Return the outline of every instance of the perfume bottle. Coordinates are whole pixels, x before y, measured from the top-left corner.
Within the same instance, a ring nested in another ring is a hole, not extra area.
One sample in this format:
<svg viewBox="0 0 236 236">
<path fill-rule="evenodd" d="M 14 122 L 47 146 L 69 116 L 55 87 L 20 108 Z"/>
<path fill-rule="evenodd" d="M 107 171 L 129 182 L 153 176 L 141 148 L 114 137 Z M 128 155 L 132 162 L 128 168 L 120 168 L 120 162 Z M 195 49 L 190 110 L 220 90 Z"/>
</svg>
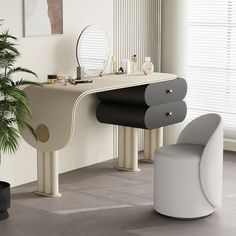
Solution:
<svg viewBox="0 0 236 236">
<path fill-rule="evenodd" d="M 115 56 L 113 56 L 111 57 L 110 68 L 110 73 L 112 74 L 116 74 L 117 70 L 117 64 Z"/>
<path fill-rule="evenodd" d="M 137 73 L 137 56 L 135 54 L 132 56 L 131 63 L 131 73 Z"/>
<path fill-rule="evenodd" d="M 152 62 L 151 61 L 151 57 L 145 57 L 145 61 L 143 65 L 142 66 L 142 70 L 145 75 L 149 75 L 149 74 L 153 73 L 154 70 L 154 66 Z"/>
<path fill-rule="evenodd" d="M 124 71 L 125 74 L 130 74 L 131 71 L 130 68 L 131 70 L 130 66 L 131 64 L 129 59 L 123 59 L 122 62 L 122 67 Z"/>
</svg>

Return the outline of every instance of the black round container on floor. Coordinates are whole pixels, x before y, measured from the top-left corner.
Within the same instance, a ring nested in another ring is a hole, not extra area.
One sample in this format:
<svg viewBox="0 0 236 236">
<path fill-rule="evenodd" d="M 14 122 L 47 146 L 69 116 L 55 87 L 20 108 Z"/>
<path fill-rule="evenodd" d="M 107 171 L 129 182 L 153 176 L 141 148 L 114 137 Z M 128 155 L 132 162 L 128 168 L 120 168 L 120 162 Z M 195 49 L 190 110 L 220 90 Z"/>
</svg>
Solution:
<svg viewBox="0 0 236 236">
<path fill-rule="evenodd" d="M 10 207 L 10 184 L 6 182 L 0 181 L 0 221 L 3 220 L 7 219 L 9 216 L 9 215 L 7 211 Z"/>
</svg>

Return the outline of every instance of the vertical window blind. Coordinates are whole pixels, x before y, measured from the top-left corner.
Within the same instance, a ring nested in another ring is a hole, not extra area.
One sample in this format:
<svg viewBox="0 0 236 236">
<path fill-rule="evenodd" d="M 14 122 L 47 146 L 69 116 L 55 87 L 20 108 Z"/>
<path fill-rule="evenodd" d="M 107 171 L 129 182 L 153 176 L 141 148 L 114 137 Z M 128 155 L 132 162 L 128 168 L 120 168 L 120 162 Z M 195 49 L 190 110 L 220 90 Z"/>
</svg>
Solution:
<svg viewBox="0 0 236 236">
<path fill-rule="evenodd" d="M 213 112 L 222 115 L 224 124 L 225 137 L 236 139 L 236 0 L 189 0 L 188 33 L 188 42 L 187 77 L 189 86 L 187 99 L 188 105 L 188 119 L 192 119 L 195 117 L 205 113 L 209 113 Z"/>
</svg>

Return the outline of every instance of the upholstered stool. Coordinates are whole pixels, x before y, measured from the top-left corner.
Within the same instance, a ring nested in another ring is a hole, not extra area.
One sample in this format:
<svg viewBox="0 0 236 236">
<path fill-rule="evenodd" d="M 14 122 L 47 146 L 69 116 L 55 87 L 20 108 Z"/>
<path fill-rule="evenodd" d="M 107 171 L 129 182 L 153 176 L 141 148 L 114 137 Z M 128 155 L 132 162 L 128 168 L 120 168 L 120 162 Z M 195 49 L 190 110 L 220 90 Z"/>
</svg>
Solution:
<svg viewBox="0 0 236 236">
<path fill-rule="evenodd" d="M 179 137 L 176 145 L 171 145 L 162 147 L 155 152 L 154 207 L 156 211 L 164 215 L 177 218 L 197 218 L 207 216 L 214 212 L 215 208 L 221 207 L 222 193 L 222 180 L 223 158 L 223 127 L 221 117 L 215 114 L 209 114 L 200 117 L 190 122 L 182 132 Z"/>
</svg>

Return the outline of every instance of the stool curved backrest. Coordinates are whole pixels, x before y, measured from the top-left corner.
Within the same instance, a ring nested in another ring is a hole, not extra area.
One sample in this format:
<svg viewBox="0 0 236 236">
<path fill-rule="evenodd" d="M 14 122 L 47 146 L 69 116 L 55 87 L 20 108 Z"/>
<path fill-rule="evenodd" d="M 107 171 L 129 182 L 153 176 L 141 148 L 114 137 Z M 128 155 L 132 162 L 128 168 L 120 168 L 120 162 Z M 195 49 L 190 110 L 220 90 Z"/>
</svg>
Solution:
<svg viewBox="0 0 236 236">
<path fill-rule="evenodd" d="M 221 207 L 222 199 L 222 187 L 223 165 L 223 123 L 221 117 L 217 114 L 208 114 L 199 117 L 189 123 L 180 134 L 176 144 L 188 144 L 203 145 L 204 149 L 202 155 L 200 165 L 200 180 L 203 191 L 206 197 L 211 204 L 215 207 Z"/>
</svg>

